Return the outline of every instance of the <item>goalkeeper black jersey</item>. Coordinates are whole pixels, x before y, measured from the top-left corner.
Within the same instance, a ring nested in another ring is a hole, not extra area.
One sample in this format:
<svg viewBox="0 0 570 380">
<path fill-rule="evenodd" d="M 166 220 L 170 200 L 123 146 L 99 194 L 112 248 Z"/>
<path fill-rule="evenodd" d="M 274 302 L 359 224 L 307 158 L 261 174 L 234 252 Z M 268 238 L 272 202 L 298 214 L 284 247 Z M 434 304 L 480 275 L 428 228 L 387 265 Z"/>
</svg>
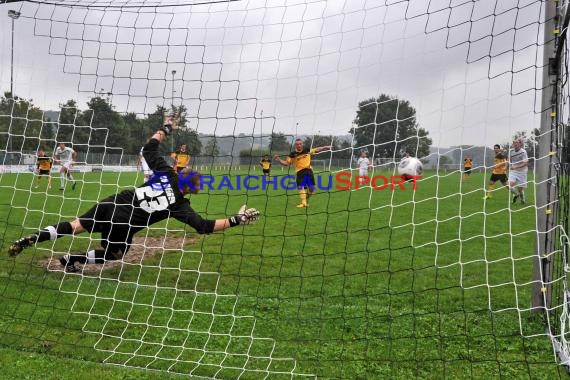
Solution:
<svg viewBox="0 0 570 380">
<path fill-rule="evenodd" d="M 199 233 L 212 233 L 214 228 L 215 220 L 205 220 L 191 208 L 189 200 L 185 198 L 179 188 L 179 176 L 166 162 L 160 155 L 158 150 L 159 142 L 155 139 L 151 139 L 143 148 L 143 155 L 149 166 L 154 172 L 154 176 L 146 183 L 134 189 L 125 190 L 101 201 L 97 204 L 96 218 L 95 223 L 110 222 L 115 225 L 124 224 L 128 229 L 129 236 L 155 223 L 171 217 L 191 226 Z"/>
</svg>

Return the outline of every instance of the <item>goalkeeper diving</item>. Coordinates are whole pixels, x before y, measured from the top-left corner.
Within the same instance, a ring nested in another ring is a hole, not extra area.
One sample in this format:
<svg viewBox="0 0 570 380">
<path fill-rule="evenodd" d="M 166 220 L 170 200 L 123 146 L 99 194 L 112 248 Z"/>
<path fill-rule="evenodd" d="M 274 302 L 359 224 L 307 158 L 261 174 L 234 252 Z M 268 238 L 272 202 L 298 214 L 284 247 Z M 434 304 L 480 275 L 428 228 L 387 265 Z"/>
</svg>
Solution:
<svg viewBox="0 0 570 380">
<path fill-rule="evenodd" d="M 7 251 L 11 257 L 21 253 L 26 247 L 49 240 L 54 240 L 67 235 L 76 235 L 84 232 L 101 233 L 101 248 L 78 254 L 67 254 L 60 258 L 60 262 L 67 272 L 77 272 L 76 263 L 85 264 L 102 264 L 109 260 L 121 260 L 128 251 L 134 234 L 158 222 L 172 217 L 192 227 L 200 234 L 208 234 L 235 226 L 253 224 L 260 216 L 260 212 L 253 208 L 247 209 L 244 204 L 235 215 L 225 219 L 209 220 L 203 218 L 193 210 L 185 196 L 189 194 L 197 194 L 200 188 L 200 174 L 193 172 L 188 167 L 179 174 L 159 155 L 159 145 L 172 130 L 172 125 L 166 124 L 153 135 L 143 148 L 143 155 L 149 166 L 157 176 L 157 180 L 148 182 L 134 189 L 129 189 L 108 197 L 100 201 L 84 214 L 70 222 L 62 222 L 45 228 L 12 243 Z"/>
</svg>

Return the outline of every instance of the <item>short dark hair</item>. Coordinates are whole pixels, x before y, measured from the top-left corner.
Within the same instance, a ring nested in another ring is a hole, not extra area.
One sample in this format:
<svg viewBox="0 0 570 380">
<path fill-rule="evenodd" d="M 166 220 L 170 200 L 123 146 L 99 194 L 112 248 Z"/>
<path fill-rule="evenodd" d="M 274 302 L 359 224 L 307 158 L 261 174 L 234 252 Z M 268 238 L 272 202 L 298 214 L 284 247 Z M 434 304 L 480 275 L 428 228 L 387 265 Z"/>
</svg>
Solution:
<svg viewBox="0 0 570 380">
<path fill-rule="evenodd" d="M 495 144 L 493 148 L 496 148 L 501 149 L 501 146 L 499 144 Z"/>
<path fill-rule="evenodd" d="M 183 169 L 181 173 L 186 177 L 191 174 L 190 181 L 190 182 L 194 187 L 195 188 L 191 190 L 198 189 L 200 189 L 200 179 L 202 175 L 201 173 L 197 172 L 196 172 L 191 168 L 187 167 Z"/>
</svg>

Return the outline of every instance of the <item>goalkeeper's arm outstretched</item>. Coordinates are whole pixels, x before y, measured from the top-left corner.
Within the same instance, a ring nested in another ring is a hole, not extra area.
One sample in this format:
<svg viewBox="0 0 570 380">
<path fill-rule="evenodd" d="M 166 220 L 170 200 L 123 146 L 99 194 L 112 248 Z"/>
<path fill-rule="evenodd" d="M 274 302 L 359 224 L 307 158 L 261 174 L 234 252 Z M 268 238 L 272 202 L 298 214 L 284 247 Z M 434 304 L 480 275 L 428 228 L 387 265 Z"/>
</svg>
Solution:
<svg viewBox="0 0 570 380">
<path fill-rule="evenodd" d="M 152 136 L 143 149 L 144 158 L 155 173 L 149 181 L 134 189 L 129 189 L 108 197 L 100 201 L 84 214 L 70 222 L 62 222 L 45 228 L 12 243 L 8 250 L 9 256 L 16 256 L 29 246 L 49 240 L 54 240 L 67 235 L 75 235 L 85 232 L 101 234 L 101 248 L 92 250 L 82 254 L 67 254 L 60 258 L 60 262 L 68 272 L 77 272 L 76 263 L 102 264 L 107 260 L 120 260 L 128 251 L 134 235 L 139 231 L 165 219 L 172 217 L 191 226 L 200 234 L 207 234 L 235 226 L 252 224 L 261 216 L 258 210 L 242 206 L 235 215 L 228 218 L 211 220 L 205 219 L 193 210 L 186 195 L 199 193 L 200 187 L 200 174 L 187 169 L 178 174 L 166 162 L 160 155 L 158 149 L 159 145 L 171 132 L 170 125 L 165 125 Z"/>
</svg>

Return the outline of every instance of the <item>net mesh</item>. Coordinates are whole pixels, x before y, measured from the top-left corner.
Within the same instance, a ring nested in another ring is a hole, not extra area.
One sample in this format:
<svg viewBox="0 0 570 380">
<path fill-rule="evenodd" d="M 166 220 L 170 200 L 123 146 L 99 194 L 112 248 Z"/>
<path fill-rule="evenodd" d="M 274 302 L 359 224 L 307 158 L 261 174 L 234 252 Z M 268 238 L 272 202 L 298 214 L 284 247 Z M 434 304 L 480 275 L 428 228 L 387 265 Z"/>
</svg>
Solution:
<svg viewBox="0 0 570 380">
<path fill-rule="evenodd" d="M 191 157 L 189 165 L 208 178 L 201 194 L 190 197 L 193 209 L 212 220 L 235 214 L 243 203 L 260 210 L 264 216 L 258 223 L 204 236 L 172 218 L 139 231 L 124 259 L 80 266 L 78 273 L 65 272 L 58 259 L 65 254 L 83 253 L 99 247 L 99 234 L 80 234 L 35 244 L 16 258 L 0 257 L 1 345 L 10 349 L 213 378 L 380 378 L 384 377 L 473 378 L 511 376 L 515 378 L 562 377 L 567 359 L 567 165 L 565 24 L 560 16 L 551 39 L 544 31 L 550 21 L 544 1 L 331 1 L 143 1 L 78 1 L 6 3 L 2 8 L 17 11 L 1 21 L 0 86 L 10 88 L 0 100 L 0 235 L 3 252 L 18 238 L 83 214 L 103 198 L 143 183 L 143 173 L 137 171 L 140 149 L 168 114 L 177 117 L 179 127 L 159 148 L 166 161 L 186 143 Z M 525 203 L 515 202 L 500 180 L 488 187 L 495 163 L 494 143 L 507 156 L 514 138 L 522 137 L 530 159 Z M 330 151 L 314 152 L 312 163 L 318 186 L 306 209 L 294 207 L 303 199 L 295 187 L 295 168 L 278 165 L 293 151 L 297 137 L 310 149 L 331 145 Z M 555 42 L 560 47 L 557 101 L 552 131 L 538 128 L 547 110 L 542 103 L 545 49 Z M 77 152 L 71 180 L 61 175 L 59 161 L 51 170 L 51 183 L 36 170 L 38 148 L 50 158 L 61 141 Z M 537 162 L 553 160 L 557 203 L 547 233 L 541 224 L 542 204 L 537 200 L 543 184 Z M 424 171 L 416 184 L 400 182 L 398 164 L 407 156 L 420 157 Z M 536 238 L 549 236 L 537 279 Z M 263 177 L 259 161 L 267 154 L 272 161 L 269 177 Z M 366 178 L 356 179 L 363 151 L 368 159 Z M 566 3 L 557 1 L 557 14 L 565 15 Z M 538 287 L 542 306 L 530 302 Z M 548 150 L 538 148 L 554 135 Z"/>
</svg>

